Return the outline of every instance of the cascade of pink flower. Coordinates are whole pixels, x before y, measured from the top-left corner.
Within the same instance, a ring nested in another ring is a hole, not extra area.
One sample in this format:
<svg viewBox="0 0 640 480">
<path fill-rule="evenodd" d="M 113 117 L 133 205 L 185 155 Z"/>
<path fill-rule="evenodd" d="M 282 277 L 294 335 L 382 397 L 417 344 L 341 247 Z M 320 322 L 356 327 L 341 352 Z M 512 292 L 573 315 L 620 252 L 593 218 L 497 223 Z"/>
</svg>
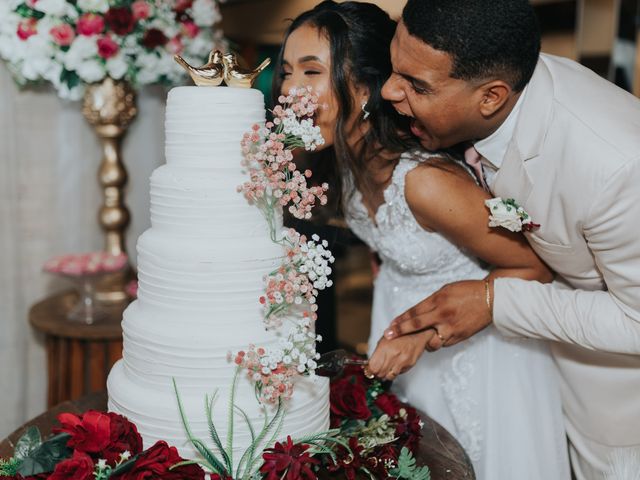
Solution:
<svg viewBox="0 0 640 480">
<path fill-rule="evenodd" d="M 285 249 L 282 265 L 265 276 L 265 294 L 258 299 L 263 306 L 265 327 L 269 329 L 280 329 L 286 321 L 290 326 L 288 333 L 282 337 L 278 347 L 269 349 L 252 345 L 245 351 L 230 354 L 229 358 L 245 370 L 255 385 L 261 401 L 275 403 L 281 398 L 287 399 L 292 395 L 294 377 L 303 374 L 313 375 L 319 355 L 315 349 L 316 342 L 322 339 L 313 329 L 317 314 L 316 299 L 319 291 L 333 284 L 328 278 L 334 258 L 328 248 L 328 243 L 315 235 L 310 239 L 289 228 L 282 236 L 276 231 L 279 208 L 287 208 L 298 219 L 308 219 L 317 201 L 326 205 L 328 185 L 310 186 L 306 183 L 312 174 L 311 170 L 300 172 L 293 160 L 292 149 L 301 148 L 311 152 L 324 143 L 319 127 L 313 125 L 313 117 L 318 107 L 318 97 L 308 88 L 293 88 L 288 95 L 279 97 L 280 104 L 273 109 L 274 120 L 264 126 L 254 125 L 251 131 L 245 134 L 242 141 L 243 163 L 250 179 L 238 188 L 248 200 L 262 210 L 269 225 L 272 239 L 282 245 Z"/>
</svg>

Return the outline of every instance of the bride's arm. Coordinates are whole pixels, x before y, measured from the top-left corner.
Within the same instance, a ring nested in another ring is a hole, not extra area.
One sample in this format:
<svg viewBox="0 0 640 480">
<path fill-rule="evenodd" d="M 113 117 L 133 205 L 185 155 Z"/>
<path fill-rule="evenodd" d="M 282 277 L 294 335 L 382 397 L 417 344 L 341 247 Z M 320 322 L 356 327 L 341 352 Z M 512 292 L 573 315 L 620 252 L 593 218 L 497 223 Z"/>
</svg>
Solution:
<svg viewBox="0 0 640 480">
<path fill-rule="evenodd" d="M 420 225 L 427 230 L 438 232 L 461 248 L 495 267 L 485 280 L 469 280 L 449 284 L 395 319 L 385 334 L 389 338 L 430 328 L 435 331 L 427 346 L 435 350 L 444 344 L 452 345 L 476 333 L 492 322 L 493 279 L 499 277 L 512 277 L 543 282 L 550 282 L 553 274 L 531 249 L 523 235 L 500 228 L 488 228 L 489 211 L 483 203 L 490 195 L 476 185 L 468 173 L 458 166 L 444 160 L 437 160 L 415 168 L 406 176 L 405 195 L 409 207 Z"/>
</svg>

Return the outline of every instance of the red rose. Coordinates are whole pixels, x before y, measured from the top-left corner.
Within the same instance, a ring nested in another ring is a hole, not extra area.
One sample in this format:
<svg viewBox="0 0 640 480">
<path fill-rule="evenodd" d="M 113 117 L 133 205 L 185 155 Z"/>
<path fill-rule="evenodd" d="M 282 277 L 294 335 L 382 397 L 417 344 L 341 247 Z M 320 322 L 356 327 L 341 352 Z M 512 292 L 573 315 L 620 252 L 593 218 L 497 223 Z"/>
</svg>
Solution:
<svg viewBox="0 0 640 480">
<path fill-rule="evenodd" d="M 167 43 L 168 39 L 161 30 L 155 28 L 151 28 L 145 32 L 141 42 L 143 46 L 150 50 L 156 48 L 156 47 L 165 45 Z"/>
<path fill-rule="evenodd" d="M 132 456 L 136 455 L 142 451 L 143 447 L 142 439 L 137 430 L 136 426 L 124 417 L 115 413 L 110 412 L 106 414 L 110 417 L 110 438 L 109 445 L 101 452 L 100 457 L 106 459 L 110 465 L 114 465 L 120 458 L 120 454 L 126 451 L 130 452 Z"/>
<path fill-rule="evenodd" d="M 18 25 L 17 32 L 18 37 L 22 40 L 26 40 L 31 36 L 37 34 L 37 19 L 31 18 L 20 22 Z"/>
<path fill-rule="evenodd" d="M 182 13 L 189 8 L 191 8 L 192 4 L 193 4 L 193 0 L 177 0 L 173 8 L 174 11 L 178 13 Z"/>
<path fill-rule="evenodd" d="M 358 383 L 353 383 L 347 378 L 336 381 L 331 385 L 330 400 L 331 413 L 335 416 L 338 422 L 344 418 L 353 419 L 361 419 L 366 420 L 372 415 L 367 405 L 366 396 L 366 391 L 362 384 Z"/>
<path fill-rule="evenodd" d="M 131 5 L 133 15 L 136 20 L 145 19 L 149 17 L 151 13 L 151 7 L 149 3 L 145 0 L 137 0 Z"/>
<path fill-rule="evenodd" d="M 94 464 L 92 458 L 85 453 L 76 450 L 71 458 L 63 461 L 57 464 L 52 474 L 47 478 L 50 480 L 89 480 L 94 478 Z"/>
<path fill-rule="evenodd" d="M 198 26 L 192 21 L 186 21 L 181 24 L 182 30 L 185 35 L 190 38 L 192 38 L 196 37 L 200 30 Z"/>
<path fill-rule="evenodd" d="M 104 36 L 97 40 L 98 51 L 98 55 L 104 59 L 108 59 L 116 55 L 119 49 L 118 44 L 112 39 L 108 36 Z"/>
<path fill-rule="evenodd" d="M 89 36 L 100 33 L 104 30 L 104 22 L 103 17 L 94 13 L 86 13 L 79 17 L 76 27 L 78 34 L 86 36 Z"/>
<path fill-rule="evenodd" d="M 108 26 L 115 34 L 123 36 L 131 32 L 135 26 L 135 20 L 129 7 L 111 7 L 106 13 L 104 17 L 105 21 Z"/>
<path fill-rule="evenodd" d="M 49 32 L 55 43 L 61 46 L 69 46 L 73 41 L 75 37 L 75 33 L 73 29 L 70 25 L 66 24 L 62 24 L 51 28 Z"/>
<path fill-rule="evenodd" d="M 186 465 L 170 470 L 170 467 L 182 461 L 175 447 L 169 447 L 165 441 L 158 441 L 150 448 L 139 456 L 133 467 L 127 472 L 116 477 L 111 478 L 115 480 L 204 480 L 204 472 L 197 464 Z"/>
<path fill-rule="evenodd" d="M 398 399 L 395 395 L 387 392 L 381 394 L 377 397 L 375 401 L 375 405 L 384 413 L 392 417 L 398 414 L 400 409 L 402 408 L 402 405 Z"/>
<path fill-rule="evenodd" d="M 184 49 L 184 46 L 180 37 L 176 36 L 170 40 L 167 44 L 167 50 L 173 54 L 181 54 Z"/>
<path fill-rule="evenodd" d="M 54 429 L 54 433 L 66 432 L 72 436 L 66 445 L 81 452 L 94 453 L 100 452 L 106 448 L 110 441 L 110 418 L 107 414 L 92 410 L 89 410 L 80 417 L 69 413 L 63 413 L 58 416 L 58 420 L 62 426 Z"/>
</svg>

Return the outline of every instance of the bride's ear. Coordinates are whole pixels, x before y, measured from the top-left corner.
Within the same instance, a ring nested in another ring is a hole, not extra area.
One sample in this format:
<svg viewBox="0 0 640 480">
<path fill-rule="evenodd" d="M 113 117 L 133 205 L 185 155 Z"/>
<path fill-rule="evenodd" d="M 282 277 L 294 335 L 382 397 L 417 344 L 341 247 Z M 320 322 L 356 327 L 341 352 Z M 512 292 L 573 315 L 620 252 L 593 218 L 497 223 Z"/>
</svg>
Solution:
<svg viewBox="0 0 640 480">
<path fill-rule="evenodd" d="M 507 101 L 511 95 L 513 91 L 509 84 L 501 80 L 494 80 L 481 86 L 481 98 L 479 108 L 481 115 L 486 118 L 493 116 Z"/>
</svg>

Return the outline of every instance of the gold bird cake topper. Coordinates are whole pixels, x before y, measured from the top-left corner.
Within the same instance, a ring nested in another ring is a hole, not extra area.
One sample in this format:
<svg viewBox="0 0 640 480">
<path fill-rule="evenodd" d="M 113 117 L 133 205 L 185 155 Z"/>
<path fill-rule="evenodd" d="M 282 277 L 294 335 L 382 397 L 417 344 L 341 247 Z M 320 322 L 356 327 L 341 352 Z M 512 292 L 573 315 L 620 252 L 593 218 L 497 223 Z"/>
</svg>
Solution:
<svg viewBox="0 0 640 480">
<path fill-rule="evenodd" d="M 270 58 L 265 59 L 256 69 L 243 69 L 238 64 L 235 54 L 231 53 L 224 54 L 219 50 L 212 50 L 209 56 L 208 63 L 199 67 L 193 67 L 179 55 L 174 56 L 175 61 L 181 65 L 188 73 L 196 85 L 201 86 L 220 86 L 223 82 L 230 87 L 251 88 L 255 80 L 258 76 L 270 63 Z"/>
</svg>

